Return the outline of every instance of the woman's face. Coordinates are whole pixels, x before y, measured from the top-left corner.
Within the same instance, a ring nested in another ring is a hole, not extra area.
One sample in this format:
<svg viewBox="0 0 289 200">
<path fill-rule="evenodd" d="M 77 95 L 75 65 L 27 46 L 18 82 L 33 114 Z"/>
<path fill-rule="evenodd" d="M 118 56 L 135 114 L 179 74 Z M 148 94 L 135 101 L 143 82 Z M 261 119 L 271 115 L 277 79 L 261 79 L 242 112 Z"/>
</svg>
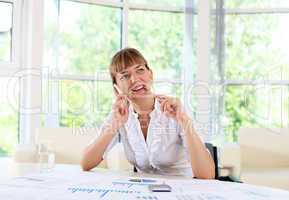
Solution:
<svg viewBox="0 0 289 200">
<path fill-rule="evenodd" d="M 128 98 L 132 100 L 135 99 L 145 97 L 145 95 L 150 95 L 151 93 L 151 86 L 153 78 L 153 76 L 152 71 L 148 69 L 145 65 L 146 64 L 135 64 L 131 66 L 120 72 L 116 74 L 116 82 L 118 86 L 121 90 L 121 92 L 128 96 Z"/>
</svg>

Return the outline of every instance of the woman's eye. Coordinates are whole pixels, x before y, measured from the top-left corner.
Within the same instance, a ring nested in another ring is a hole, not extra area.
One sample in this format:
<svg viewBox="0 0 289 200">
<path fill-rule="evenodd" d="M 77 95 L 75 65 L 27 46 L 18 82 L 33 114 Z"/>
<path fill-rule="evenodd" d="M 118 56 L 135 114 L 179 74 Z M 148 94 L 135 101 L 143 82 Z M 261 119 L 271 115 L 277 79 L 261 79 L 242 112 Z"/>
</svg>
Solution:
<svg viewBox="0 0 289 200">
<path fill-rule="evenodd" d="M 139 68 L 138 67 L 137 72 L 140 73 L 144 72 L 144 68 Z"/>
<path fill-rule="evenodd" d="M 125 75 L 122 75 L 120 79 L 123 80 L 127 80 L 129 77 L 129 75 L 127 74 L 123 74 Z"/>
</svg>

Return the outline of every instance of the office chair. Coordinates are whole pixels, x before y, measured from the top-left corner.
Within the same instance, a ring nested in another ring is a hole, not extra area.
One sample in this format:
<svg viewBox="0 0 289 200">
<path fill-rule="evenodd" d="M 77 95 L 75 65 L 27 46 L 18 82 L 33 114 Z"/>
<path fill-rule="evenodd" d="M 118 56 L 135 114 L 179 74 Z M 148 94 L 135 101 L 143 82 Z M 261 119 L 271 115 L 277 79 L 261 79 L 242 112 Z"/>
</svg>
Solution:
<svg viewBox="0 0 289 200">
<path fill-rule="evenodd" d="M 218 156 L 218 154 L 217 147 L 210 143 L 205 143 L 206 148 L 208 149 L 214 161 L 215 167 L 215 179 L 222 181 L 237 182 L 241 183 L 242 182 L 233 179 L 229 176 L 220 176 L 219 173 Z"/>
<path fill-rule="evenodd" d="M 206 148 L 208 149 L 214 161 L 215 167 L 215 179 L 218 179 L 219 177 L 219 173 L 218 162 L 217 147 L 212 145 L 211 143 L 205 143 Z"/>
</svg>

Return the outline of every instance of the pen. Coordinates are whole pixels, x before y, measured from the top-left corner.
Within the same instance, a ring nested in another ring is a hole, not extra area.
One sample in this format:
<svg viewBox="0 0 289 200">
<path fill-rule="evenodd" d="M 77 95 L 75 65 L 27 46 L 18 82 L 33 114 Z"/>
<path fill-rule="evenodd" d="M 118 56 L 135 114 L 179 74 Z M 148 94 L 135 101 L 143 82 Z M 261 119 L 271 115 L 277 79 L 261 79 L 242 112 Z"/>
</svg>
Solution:
<svg viewBox="0 0 289 200">
<path fill-rule="evenodd" d="M 156 182 L 156 180 L 148 179 L 143 179 L 139 178 L 141 179 L 137 178 L 132 178 L 134 179 L 129 179 L 130 182 L 147 183 L 151 183 Z"/>
<path fill-rule="evenodd" d="M 114 87 L 121 96 L 123 93 L 120 89 L 116 84 L 113 84 Z"/>
<path fill-rule="evenodd" d="M 113 84 L 114 88 L 117 90 L 118 94 L 123 95 L 124 94 L 120 88 L 115 84 Z M 125 94 L 125 99 L 127 104 L 129 104 L 129 102 L 127 97 Z"/>
<path fill-rule="evenodd" d="M 16 177 L 14 178 L 20 179 L 24 179 L 34 181 L 40 181 L 40 182 L 44 181 L 44 180 L 36 178 L 26 177 Z"/>
</svg>

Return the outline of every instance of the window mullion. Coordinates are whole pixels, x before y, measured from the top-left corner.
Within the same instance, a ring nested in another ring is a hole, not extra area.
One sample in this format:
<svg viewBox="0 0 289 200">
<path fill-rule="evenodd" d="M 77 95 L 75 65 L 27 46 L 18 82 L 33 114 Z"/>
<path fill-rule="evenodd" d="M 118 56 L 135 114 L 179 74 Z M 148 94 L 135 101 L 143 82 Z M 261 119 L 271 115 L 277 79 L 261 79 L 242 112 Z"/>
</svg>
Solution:
<svg viewBox="0 0 289 200">
<path fill-rule="evenodd" d="M 252 81 L 248 80 L 225 80 L 223 84 L 227 86 L 230 85 L 234 85 L 238 86 L 245 85 L 281 85 L 279 86 L 284 85 L 289 85 L 289 80 L 250 80 Z"/>
<path fill-rule="evenodd" d="M 21 44 L 21 31 L 20 27 L 21 23 L 20 24 L 21 18 L 21 1 L 17 0 L 13 2 L 13 23 L 12 28 L 13 26 L 12 35 L 12 49 L 11 53 L 12 59 L 12 65 L 16 68 L 20 68 L 20 62 L 21 58 L 20 54 Z"/>
<path fill-rule="evenodd" d="M 128 46 L 128 23 L 129 9 L 128 0 L 123 0 L 122 16 L 121 33 L 121 47 L 124 48 Z"/>
<path fill-rule="evenodd" d="M 225 9 L 225 14 L 257 14 L 267 14 L 284 13 L 289 13 L 289 8 L 240 8 L 232 9 L 229 8 Z"/>
<path fill-rule="evenodd" d="M 131 3 L 129 3 L 129 8 L 135 10 L 143 10 L 152 11 L 167 12 L 180 13 L 184 13 L 184 8 L 182 7 L 175 7 L 168 5 L 164 5 L 148 4 Z M 189 0 L 190 1 L 192 0 Z"/>
<path fill-rule="evenodd" d="M 215 114 L 214 118 L 217 121 L 213 123 L 216 125 L 215 131 L 215 134 L 223 135 L 224 129 L 223 131 L 222 122 L 222 118 L 221 117 L 224 113 L 225 103 L 224 99 L 225 89 L 224 81 L 225 75 L 224 70 L 225 72 L 225 39 L 224 41 L 225 33 L 225 15 L 224 4 L 224 0 L 219 0 L 215 3 L 217 3 L 216 14 L 216 33 L 217 55 L 217 64 L 220 81 L 221 92 L 216 94 L 217 98 L 214 99 L 217 101 L 214 105 L 217 106 Z"/>
<path fill-rule="evenodd" d="M 60 0 L 54 0 L 55 8 L 57 11 L 55 16 L 51 16 L 49 17 L 54 17 L 56 21 L 56 38 L 54 42 L 55 51 L 54 52 L 54 66 L 48 66 L 47 73 L 42 77 L 43 83 L 47 85 L 42 88 L 46 88 L 48 93 L 47 95 L 47 99 L 43 100 L 47 102 L 46 109 L 44 109 L 44 126 L 47 127 L 59 127 L 60 121 L 59 123 L 60 114 L 61 96 L 60 89 L 61 79 L 55 79 L 54 77 L 59 75 L 58 67 L 59 61 L 59 46 L 60 41 L 59 34 L 60 24 L 59 20 L 60 14 Z"/>
<path fill-rule="evenodd" d="M 210 47 L 209 43 L 210 39 L 210 0 L 203 0 L 198 2 L 198 24 L 197 47 L 197 68 L 195 89 L 196 99 L 196 122 L 200 133 L 203 137 L 206 142 L 211 140 L 211 100 L 209 89 L 209 79 L 210 75 L 209 71 L 210 57 Z"/>
<path fill-rule="evenodd" d="M 21 39 L 21 63 L 22 69 L 19 73 L 21 81 L 20 109 L 20 143 L 29 144 L 34 143 L 36 133 L 36 129 L 41 126 L 41 80 L 41 72 L 43 49 L 43 0 L 36 1 L 23 1 L 22 12 L 22 25 L 25 24 L 25 26 L 22 26 Z"/>
<path fill-rule="evenodd" d="M 185 18 L 184 16 L 185 21 L 184 34 L 183 60 L 182 75 L 184 83 L 183 88 L 183 102 L 185 110 L 187 111 L 190 116 L 193 116 L 193 110 L 191 102 L 192 101 L 191 96 L 191 94 L 187 92 L 191 90 L 192 86 L 193 68 L 193 64 L 192 55 L 194 54 L 193 49 L 193 34 L 194 12 L 193 14 L 194 6 L 194 0 L 186 0 L 185 3 L 185 14 L 184 12 Z"/>
<path fill-rule="evenodd" d="M 121 8 L 123 6 L 123 2 L 119 2 L 107 0 L 69 0 L 72 1 L 82 3 L 86 3 L 95 5 L 104 6 L 116 7 Z"/>
</svg>

